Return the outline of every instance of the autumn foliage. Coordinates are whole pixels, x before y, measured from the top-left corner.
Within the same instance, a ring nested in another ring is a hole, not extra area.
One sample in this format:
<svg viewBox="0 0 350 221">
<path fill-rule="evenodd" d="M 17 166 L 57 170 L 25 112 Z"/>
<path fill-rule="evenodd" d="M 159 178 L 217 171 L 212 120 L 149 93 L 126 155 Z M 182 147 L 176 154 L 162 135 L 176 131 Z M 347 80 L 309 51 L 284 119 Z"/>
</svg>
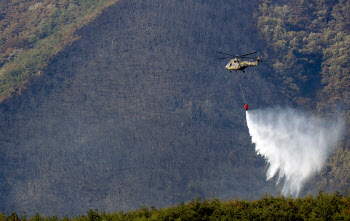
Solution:
<svg viewBox="0 0 350 221">
<path fill-rule="evenodd" d="M 22 1 L 17 0 L 13 1 L 2 1 L 0 4 L 0 67 L 0 102 L 5 99 L 12 96 L 24 89 L 32 77 L 39 76 L 55 55 L 80 37 L 74 33 L 79 29 L 90 22 L 100 14 L 104 9 L 118 0 L 104 0 L 100 1 L 86 0 L 81 1 L 75 0 L 50 0 L 38 1 L 28 0 Z"/>
</svg>

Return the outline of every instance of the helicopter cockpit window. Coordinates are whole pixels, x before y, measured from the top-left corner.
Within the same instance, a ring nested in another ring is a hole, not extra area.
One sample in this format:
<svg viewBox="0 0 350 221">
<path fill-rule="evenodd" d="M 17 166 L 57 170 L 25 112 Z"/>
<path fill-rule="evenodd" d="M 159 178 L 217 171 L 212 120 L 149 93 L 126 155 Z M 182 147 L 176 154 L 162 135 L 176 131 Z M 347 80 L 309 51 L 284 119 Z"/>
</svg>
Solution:
<svg viewBox="0 0 350 221">
<path fill-rule="evenodd" d="M 232 63 L 230 63 L 230 68 L 232 65 Z"/>
</svg>

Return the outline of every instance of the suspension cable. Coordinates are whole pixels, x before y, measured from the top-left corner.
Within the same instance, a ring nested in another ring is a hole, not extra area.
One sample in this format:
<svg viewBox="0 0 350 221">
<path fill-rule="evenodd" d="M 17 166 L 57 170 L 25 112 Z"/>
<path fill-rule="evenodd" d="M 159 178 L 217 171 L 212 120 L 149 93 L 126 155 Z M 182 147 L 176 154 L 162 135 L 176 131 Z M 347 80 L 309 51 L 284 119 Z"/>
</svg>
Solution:
<svg viewBox="0 0 350 221">
<path fill-rule="evenodd" d="M 244 103 L 247 103 L 245 99 L 245 97 L 243 89 L 241 85 L 241 82 L 240 85 L 241 90 Z"/>
</svg>

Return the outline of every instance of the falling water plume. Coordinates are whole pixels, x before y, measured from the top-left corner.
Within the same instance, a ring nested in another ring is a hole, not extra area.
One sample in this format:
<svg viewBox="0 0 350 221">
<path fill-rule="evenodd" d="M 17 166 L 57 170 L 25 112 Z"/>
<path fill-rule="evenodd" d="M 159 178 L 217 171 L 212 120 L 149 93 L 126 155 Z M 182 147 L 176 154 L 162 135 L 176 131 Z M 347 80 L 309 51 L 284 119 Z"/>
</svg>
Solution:
<svg viewBox="0 0 350 221">
<path fill-rule="evenodd" d="M 277 175 L 277 184 L 282 182 L 282 194 L 286 196 L 292 195 L 298 196 L 303 186 L 308 179 L 321 170 L 332 148 L 339 140 L 344 130 L 344 125 L 340 117 L 336 120 L 323 120 L 304 112 L 289 108 L 271 108 L 271 109 L 247 111 L 246 114 L 247 123 L 252 141 L 256 147 L 256 152 L 264 157 L 268 163 L 267 176 L 268 180 Z"/>
</svg>

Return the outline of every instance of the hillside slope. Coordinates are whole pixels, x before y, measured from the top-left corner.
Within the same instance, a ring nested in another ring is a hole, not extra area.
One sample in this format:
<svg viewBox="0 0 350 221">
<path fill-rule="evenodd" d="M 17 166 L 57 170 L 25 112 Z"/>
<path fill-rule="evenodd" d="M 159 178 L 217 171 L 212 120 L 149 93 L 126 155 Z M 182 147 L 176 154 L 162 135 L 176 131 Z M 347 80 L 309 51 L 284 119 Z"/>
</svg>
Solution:
<svg viewBox="0 0 350 221">
<path fill-rule="evenodd" d="M 41 1 L 35 0 L 20 1 L 14 0 L 0 2 L 0 103 L 5 99 L 21 93 L 22 90 L 26 88 L 32 78 L 41 75 L 43 71 L 55 56 L 62 50 L 67 47 L 79 38 L 75 33 L 80 28 L 88 24 L 104 11 L 102 10 L 118 0 L 103 0 L 97 1 L 89 0 L 75 1 L 64 0 L 60 1 L 50 0 L 45 0 Z"/>
<path fill-rule="evenodd" d="M 217 50 L 240 54 L 261 49 L 264 45 L 251 23 L 253 5 L 249 2 L 239 0 L 207 2 L 190 1 L 122 0 L 106 9 L 100 17 L 77 33 L 81 38 L 56 56 L 39 78 L 33 79 L 28 89 L 0 104 L 0 145 L 1 179 L 0 210 L 32 213 L 68 215 L 80 214 L 91 208 L 110 211 L 132 209 L 144 205 L 166 206 L 197 197 L 208 198 L 217 197 L 223 199 L 239 197 L 246 198 L 255 198 L 266 192 L 275 193 L 274 182 L 265 182 L 264 161 L 255 154 L 246 126 L 240 84 L 245 88 L 246 97 L 252 108 L 288 102 L 283 99 L 272 83 L 265 80 L 270 72 L 262 66 L 247 69 L 247 73 L 229 73 L 224 70 L 225 63 L 216 59 Z"/>
<path fill-rule="evenodd" d="M 343 139 L 336 148 L 321 176 L 314 179 L 318 184 L 310 188 L 321 188 L 328 191 L 338 191 L 348 189 L 350 182 L 349 163 L 350 155 L 349 151 L 350 145 L 350 55 L 350 21 L 349 16 L 350 2 L 342 0 L 337 1 L 304 0 L 292 1 L 256 1 L 256 11 L 254 20 L 261 35 L 266 41 L 266 46 L 264 50 L 271 65 L 271 74 L 278 83 L 281 92 L 302 107 L 324 118 L 329 118 L 337 114 L 341 114 L 347 126 L 347 130 Z"/>
</svg>

